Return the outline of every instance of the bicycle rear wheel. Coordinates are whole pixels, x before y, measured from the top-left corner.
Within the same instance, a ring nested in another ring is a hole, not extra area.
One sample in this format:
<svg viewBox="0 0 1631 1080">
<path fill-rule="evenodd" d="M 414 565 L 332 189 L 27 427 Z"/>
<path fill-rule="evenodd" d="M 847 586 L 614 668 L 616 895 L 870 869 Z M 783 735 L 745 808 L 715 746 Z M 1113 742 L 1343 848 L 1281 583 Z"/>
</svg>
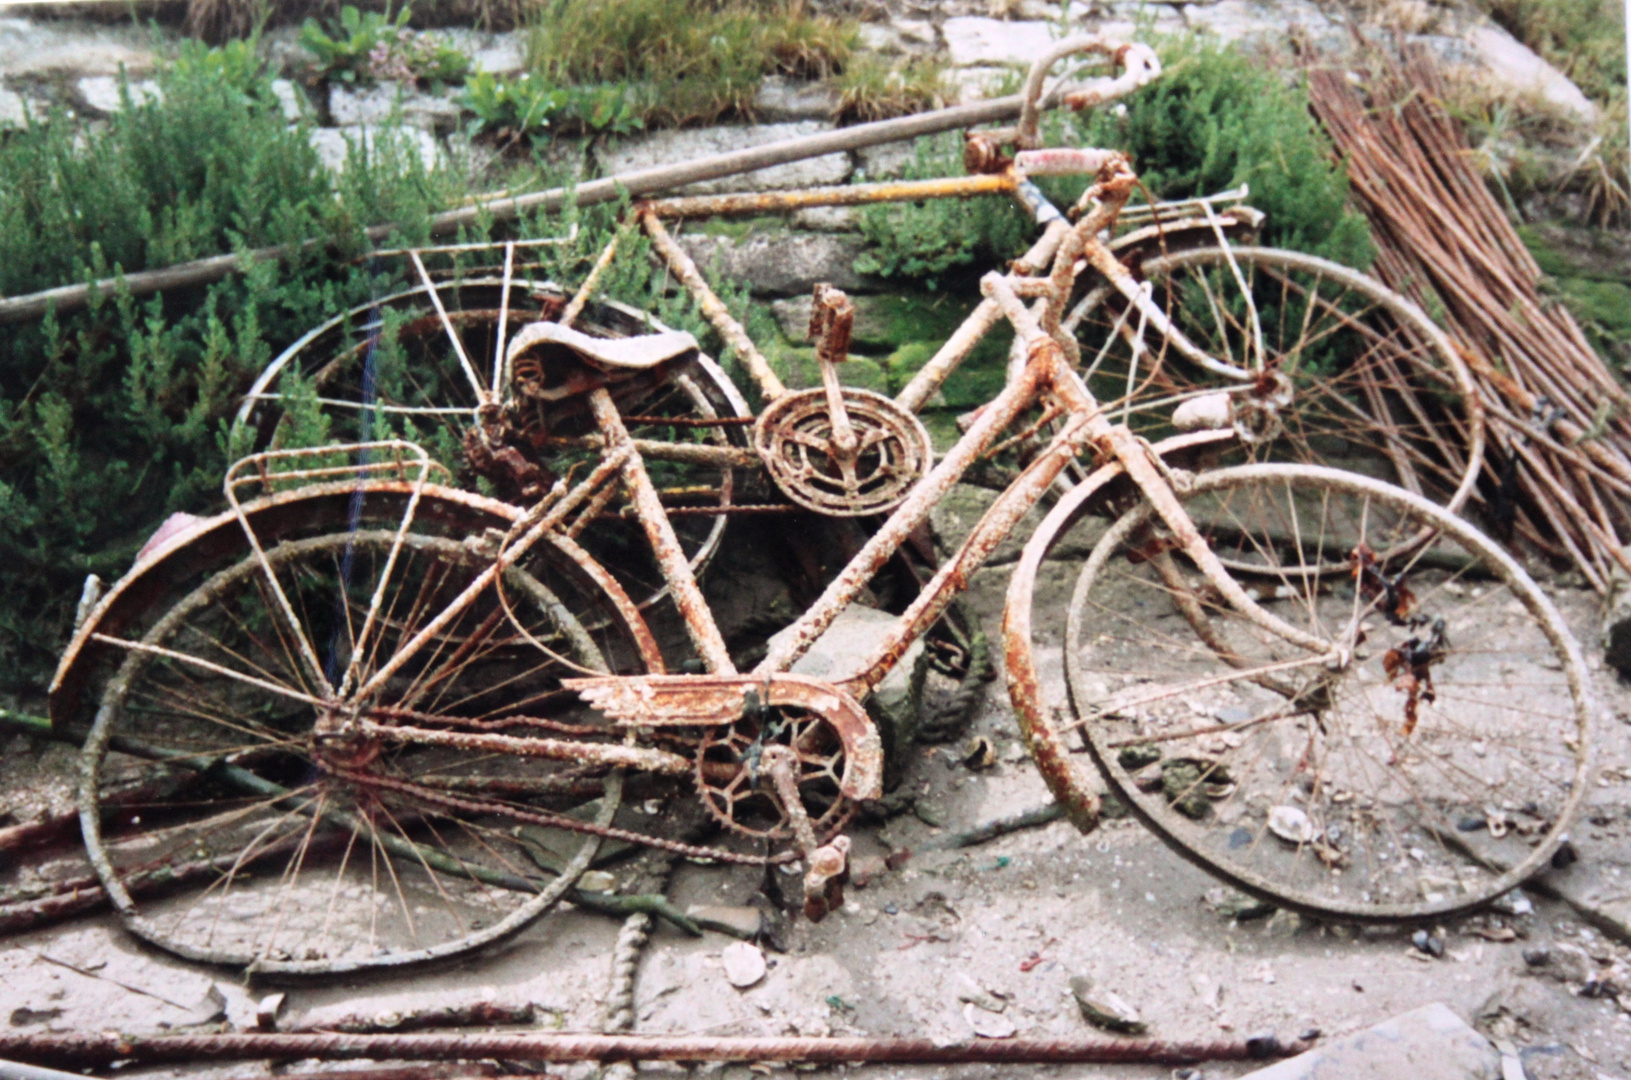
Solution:
<svg viewBox="0 0 1631 1080">
<path fill-rule="evenodd" d="M 1265 464 L 1202 473 L 1180 498 L 1214 552 L 1225 559 L 1258 608 L 1321 643 L 1318 651 L 1294 644 L 1230 605 L 1179 549 L 1147 501 L 1124 514 L 1093 544 L 1068 601 L 1062 646 L 1067 692 L 1056 710 L 1046 699 L 1021 711 L 1022 724 L 1056 797 L 1090 804 L 1092 779 L 1069 754 L 1084 749 L 1111 792 L 1183 856 L 1265 901 L 1317 915 L 1380 922 L 1442 915 L 1483 904 L 1543 868 L 1563 839 L 1586 784 L 1593 712 L 1581 652 L 1551 603 L 1505 552 L 1470 526 L 1420 497 L 1372 479 L 1319 467 Z M 1029 546 L 1010 596 L 1010 626 L 1029 628 L 1035 599 L 1028 587 L 1044 554 L 1068 540 L 1086 500 L 1062 502 Z M 1425 532 L 1433 540 L 1402 547 L 1394 541 Z M 1015 668 L 1035 672 L 1034 645 Z"/>
<path fill-rule="evenodd" d="M 584 394 L 576 393 L 516 410 L 519 444 L 505 448 L 503 458 L 477 465 L 468 455 L 468 439 L 483 399 L 506 401 L 515 395 L 500 352 L 528 323 L 559 318 L 571 295 L 554 283 L 478 275 L 403 290 L 330 319 L 297 340 L 261 371 L 234 420 L 237 436 L 257 448 L 287 449 L 398 438 L 421 444 L 473 491 L 485 480 L 487 491 L 519 506 L 535 502 L 554 480 L 593 458 L 595 450 L 565 445 L 595 433 Z M 614 384 L 612 393 L 632 437 L 651 446 L 746 448 L 751 414 L 742 396 L 716 361 L 702 353 L 655 372 L 642 372 Z M 737 469 L 689 460 L 665 460 L 658 449 L 649 451 L 648 464 L 694 574 L 701 574 L 721 543 L 738 485 Z M 599 561 L 613 571 L 642 607 L 654 605 L 668 594 L 638 527 L 619 498 L 607 506 L 580 539 Z M 595 337 L 621 338 L 669 329 L 636 308 L 608 299 L 588 303 L 575 325 Z M 571 381 L 572 373 L 552 370 L 531 373 L 550 386 Z"/>
</svg>

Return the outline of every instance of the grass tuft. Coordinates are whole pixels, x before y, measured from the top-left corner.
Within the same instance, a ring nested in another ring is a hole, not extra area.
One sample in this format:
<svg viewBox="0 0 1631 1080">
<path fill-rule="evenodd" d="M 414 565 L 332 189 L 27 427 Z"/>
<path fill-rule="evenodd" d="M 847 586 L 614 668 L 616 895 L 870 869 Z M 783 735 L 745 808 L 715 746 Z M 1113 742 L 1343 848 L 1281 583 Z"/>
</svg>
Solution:
<svg viewBox="0 0 1631 1080">
<path fill-rule="evenodd" d="M 824 77 L 842 68 L 854 50 L 858 33 L 853 23 L 809 15 L 798 0 L 541 0 L 528 38 L 532 72 L 551 85 L 625 84 L 631 88 L 648 123 L 680 125 L 709 122 L 728 115 L 751 117 L 753 100 L 762 76 L 777 72 L 802 78 Z"/>
<path fill-rule="evenodd" d="M 845 120 L 862 122 L 890 118 L 942 107 L 956 98 L 956 87 L 941 61 L 931 57 L 888 58 L 874 54 L 863 54 L 854 58 L 835 79 L 835 88 L 839 94 L 838 116 Z"/>
</svg>

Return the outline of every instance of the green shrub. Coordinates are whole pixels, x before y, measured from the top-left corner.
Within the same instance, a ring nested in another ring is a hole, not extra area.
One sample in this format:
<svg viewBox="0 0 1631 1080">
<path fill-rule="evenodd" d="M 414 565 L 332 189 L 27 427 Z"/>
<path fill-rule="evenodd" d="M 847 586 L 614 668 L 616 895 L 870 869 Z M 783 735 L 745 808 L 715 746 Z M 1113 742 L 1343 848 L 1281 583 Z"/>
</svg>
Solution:
<svg viewBox="0 0 1631 1080">
<path fill-rule="evenodd" d="M 313 19 L 307 19 L 301 29 L 300 42 L 318 57 L 320 76 L 348 82 L 394 81 L 409 84 L 427 82 L 435 85 L 461 81 L 470 68 L 470 61 L 463 53 L 444 44 L 434 36 L 408 28 L 411 9 L 405 4 L 393 20 L 388 13 L 362 12 L 350 5 L 342 6 L 338 23 L 326 31 Z"/>
<path fill-rule="evenodd" d="M 1080 145 L 1113 147 L 1129 152 L 1143 184 L 1159 199 L 1178 199 L 1250 185 L 1250 204 L 1268 214 L 1262 239 L 1265 244 L 1310 252 L 1359 268 L 1367 267 L 1372 256 L 1365 219 L 1346 207 L 1347 180 L 1328 140 L 1310 114 L 1304 87 L 1287 82 L 1283 72 L 1238 50 L 1201 36 L 1168 37 L 1157 46 L 1165 69 L 1159 80 L 1118 102 L 1125 108 L 1101 108 L 1078 115 L 1071 139 Z"/>
<path fill-rule="evenodd" d="M 1019 253 L 1034 231 L 1030 218 L 1006 196 L 983 196 L 966 199 L 946 199 L 867 206 L 859 214 L 860 226 L 869 248 L 854 264 L 858 272 L 889 278 L 923 280 L 932 290 L 949 271 L 971 264 L 987 267 Z M 957 132 L 918 138 L 913 159 L 902 173 L 906 179 L 922 179 L 955 175 L 962 172 L 962 139 Z"/>
<path fill-rule="evenodd" d="M 0 145 L 0 292 L 11 295 L 265 245 L 321 240 L 283 263 L 267 262 L 211 287 L 137 301 L 116 291 L 95 296 L 88 309 L 6 328 L 0 336 L 0 686 L 43 687 L 68 628 L 85 573 L 113 579 L 125 570 L 143 539 L 171 511 L 210 512 L 217 508 L 221 472 L 238 448 L 228 446 L 226 421 L 247 384 L 279 349 L 334 313 L 361 302 L 385 284 L 371 268 L 333 257 L 365 250 L 364 227 L 376 221 L 402 221 L 401 239 L 424 239 L 428 214 L 452 199 L 449 178 L 424 171 L 408 142 L 384 132 L 365 153 L 359 146 L 338 179 L 321 168 L 303 126 L 288 128 L 263 71 L 236 47 L 211 51 L 190 45 L 174 65 L 157 73 L 163 99 L 126 106 L 102 125 L 80 131 L 63 115 L 10 134 Z"/>
<path fill-rule="evenodd" d="M 537 8 L 528 42 L 532 71 L 550 85 L 630 85 L 644 121 L 660 124 L 706 122 L 728 114 L 751 115 L 752 103 L 762 77 L 775 71 L 800 76 L 825 76 L 841 68 L 855 46 L 856 30 L 852 24 L 806 15 L 800 3 L 737 0 L 542 0 Z"/>
<path fill-rule="evenodd" d="M 1044 134 L 1047 144 L 1113 147 L 1128 151 L 1145 187 L 1159 199 L 1178 199 L 1250 184 L 1250 202 L 1268 215 L 1262 239 L 1266 244 L 1313 252 L 1363 269 L 1372 254 L 1365 219 L 1346 208 L 1347 182 L 1329 143 L 1308 111 L 1306 92 L 1239 51 L 1196 36 L 1169 39 L 1160 45 L 1165 72 L 1156 82 L 1111 106 L 1076 116 L 1045 116 Z M 867 207 L 859 216 L 870 250 L 857 261 L 856 269 L 888 278 L 922 279 L 931 285 L 957 266 L 993 266 L 1020 253 L 1036 231 L 1028 218 L 1004 196 Z M 961 174 L 961 141 L 953 134 L 919 139 L 908 179 Z M 1060 208 L 1072 204 L 1086 185 L 1085 179 L 1043 178 L 1039 185 Z"/>
</svg>

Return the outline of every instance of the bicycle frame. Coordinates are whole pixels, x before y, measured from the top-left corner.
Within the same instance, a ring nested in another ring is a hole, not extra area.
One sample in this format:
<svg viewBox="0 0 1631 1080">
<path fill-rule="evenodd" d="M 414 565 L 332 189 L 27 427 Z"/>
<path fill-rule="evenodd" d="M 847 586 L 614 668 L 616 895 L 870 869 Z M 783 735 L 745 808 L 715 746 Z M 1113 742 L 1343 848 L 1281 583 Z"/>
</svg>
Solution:
<svg viewBox="0 0 1631 1080">
<path fill-rule="evenodd" d="M 1317 653 L 1327 646 L 1262 609 L 1235 584 L 1180 506 L 1160 457 L 1122 425 L 1113 424 L 1071 365 L 1057 329 L 1062 302 L 1074 283 L 1075 263 L 1117 215 L 1132 186 L 1132 173 L 1114 158 L 1097 186 L 1101 204 L 1061 236 L 1051 277 L 1027 278 L 990 273 L 981 281 L 985 300 L 952 338 L 971 345 L 994 323 L 981 309 L 990 308 L 1014 327 L 1026 359 L 998 396 L 981 409 L 964 435 L 921 480 L 757 667 L 746 676 L 738 672 L 644 464 L 646 446 L 635 443 L 605 387 L 589 392 L 601 459 L 589 475 L 572 487 L 558 486 L 510 530 L 485 571 L 388 661 L 352 690 L 352 700 L 364 700 L 375 693 L 551 529 L 573 536 L 601 509 L 605 486 L 621 482 L 707 676 L 615 676 L 569 680 L 566 684 L 597 703 L 635 725 L 732 719 L 741 709 L 744 689 L 782 679 L 922 523 L 936 504 L 1027 410 L 1045 401 L 1062 422 L 1047 444 L 1003 492 L 875 648 L 855 669 L 825 683 L 837 695 L 828 704 L 831 711 L 862 715 L 846 706 L 868 695 L 945 610 L 1002 541 L 1089 445 L 1106 464 L 1089 479 L 1095 489 L 1123 472 L 1152 500 L 1181 547 L 1240 612 L 1260 627 Z M 503 749 L 517 753 L 673 773 L 684 771 L 678 754 L 557 740 L 505 738 Z M 643 681 L 671 690 L 690 685 L 710 704 L 614 694 L 614 685 Z M 851 793 L 864 798 L 876 793 L 877 763 L 866 762 Z M 687 454 L 721 455 L 739 466 L 743 451 L 691 446 Z M 1226 431 L 1181 437 L 1173 445 L 1190 446 L 1231 437 Z M 852 719 L 841 725 L 860 746 L 865 721 Z M 939 367 L 923 394 L 932 394 L 954 366 Z M 736 688 L 734 699 L 717 695 L 723 679 Z M 402 729 L 396 734 L 413 740 L 419 732 Z"/>
</svg>

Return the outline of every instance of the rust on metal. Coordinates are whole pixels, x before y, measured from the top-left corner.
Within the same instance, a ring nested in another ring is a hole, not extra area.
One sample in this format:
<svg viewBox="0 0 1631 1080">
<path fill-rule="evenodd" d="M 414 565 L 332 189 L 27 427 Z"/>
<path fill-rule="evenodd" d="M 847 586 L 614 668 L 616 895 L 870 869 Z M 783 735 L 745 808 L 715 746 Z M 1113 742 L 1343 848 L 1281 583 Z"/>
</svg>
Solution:
<svg viewBox="0 0 1631 1080">
<path fill-rule="evenodd" d="M 786 388 L 746 332 L 703 278 L 688 254 L 672 239 L 656 214 L 646 205 L 639 210 L 639 221 L 666 264 L 696 300 L 704 315 L 729 345 L 757 385 L 761 394 L 768 402 L 786 394 Z"/>
<path fill-rule="evenodd" d="M 741 717 L 751 698 L 757 707 L 793 707 L 807 710 L 825 719 L 844 742 L 846 764 L 839 784 L 846 797 L 856 801 L 874 800 L 882 794 L 883 753 L 880 734 L 856 699 L 838 685 L 810 676 L 779 672 L 773 675 L 596 677 L 565 679 L 562 685 L 581 694 L 585 700 L 619 722 L 632 727 L 687 726 L 702 724 L 729 724 Z"/>
<path fill-rule="evenodd" d="M 950 1043 L 925 1038 L 857 1037 L 738 1037 L 565 1034 L 284 1034 L 276 1033 L 145 1035 L 96 1033 L 31 1035 L 0 1033 L 0 1057 L 49 1066 L 87 1068 L 119 1064 L 167 1064 L 238 1060 L 505 1060 L 553 1062 L 590 1061 L 702 1061 L 846 1063 L 1123 1063 L 1188 1064 L 1206 1061 L 1266 1060 L 1304 1052 L 1312 1044 L 1299 1040 L 1281 1041 L 1272 1037 L 1187 1040 L 1089 1037 L 1042 1039 L 982 1039 Z"/>
<path fill-rule="evenodd" d="M 640 204 L 640 208 L 662 218 L 678 219 L 746 214 L 765 214 L 817 207 L 848 206 L 948 198 L 963 198 L 1012 192 L 1013 178 L 1003 175 L 942 178 L 916 181 L 896 181 L 756 193 L 667 198 Z"/>
</svg>

